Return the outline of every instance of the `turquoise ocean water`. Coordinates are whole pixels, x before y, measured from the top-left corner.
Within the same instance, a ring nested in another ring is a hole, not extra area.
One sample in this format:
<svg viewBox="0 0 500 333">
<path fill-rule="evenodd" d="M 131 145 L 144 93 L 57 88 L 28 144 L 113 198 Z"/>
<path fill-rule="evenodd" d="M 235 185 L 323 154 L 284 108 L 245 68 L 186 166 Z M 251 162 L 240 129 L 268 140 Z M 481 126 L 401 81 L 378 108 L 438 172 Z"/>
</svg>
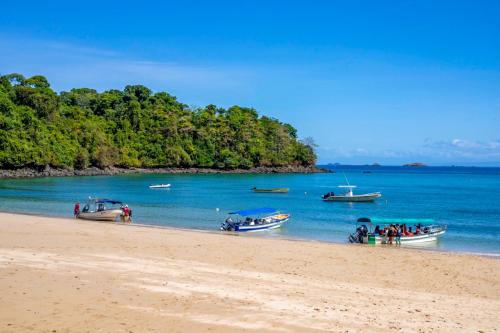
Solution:
<svg viewBox="0 0 500 333">
<path fill-rule="evenodd" d="M 220 224 L 231 210 L 269 206 L 292 214 L 292 219 L 280 230 L 262 232 L 261 237 L 286 237 L 346 243 L 348 234 L 355 229 L 354 221 L 359 217 L 390 217 L 433 218 L 439 223 L 448 224 L 448 231 L 438 242 L 427 246 L 432 249 L 472 252 L 500 255 L 500 168 L 427 167 L 423 168 L 389 167 L 331 166 L 335 173 L 321 174 L 194 175 L 140 175 L 15 179 L 0 180 L 0 210 L 7 211 L 71 217 L 74 201 L 84 202 L 88 196 L 106 197 L 124 201 L 133 209 L 134 222 L 174 227 L 200 229 L 217 231 Z M 336 191 L 335 186 L 345 184 L 344 172 L 351 184 L 358 185 L 357 193 L 381 191 L 384 196 L 375 203 L 337 203 L 320 201 L 320 196 L 329 191 Z M 290 194 L 257 194 L 250 191 L 252 186 L 263 187 L 290 187 Z M 148 185 L 154 183 L 172 183 L 171 189 L 149 189 Z"/>
</svg>

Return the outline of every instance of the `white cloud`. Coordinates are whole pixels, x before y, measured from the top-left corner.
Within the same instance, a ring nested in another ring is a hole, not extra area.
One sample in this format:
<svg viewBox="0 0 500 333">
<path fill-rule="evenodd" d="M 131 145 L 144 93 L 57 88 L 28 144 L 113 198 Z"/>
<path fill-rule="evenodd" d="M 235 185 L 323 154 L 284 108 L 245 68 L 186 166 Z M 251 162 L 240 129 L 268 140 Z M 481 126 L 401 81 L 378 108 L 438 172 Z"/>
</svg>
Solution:
<svg viewBox="0 0 500 333">
<path fill-rule="evenodd" d="M 226 66 L 218 64 L 208 65 L 163 61 L 150 61 L 146 59 L 136 59 L 113 50 L 103 49 L 63 42 L 23 39 L 14 39 L 0 35 L 0 74 L 16 72 L 21 73 L 27 76 L 31 75 L 40 74 L 47 77 L 55 90 L 67 90 L 78 86 L 95 88 L 99 90 L 112 89 L 121 89 L 128 84 L 143 84 L 155 90 L 169 91 L 175 94 L 182 94 L 195 91 L 199 98 L 192 101 L 204 100 L 203 96 L 230 96 L 231 92 L 244 89 L 243 85 L 250 78 L 254 77 L 253 71 L 249 68 L 234 66 Z M 209 102 L 217 103 L 217 100 Z"/>
<path fill-rule="evenodd" d="M 476 141 L 472 140 L 460 139 L 456 138 L 448 141 L 444 140 L 435 141 L 427 140 L 424 145 L 425 148 L 438 152 L 443 152 L 452 154 L 475 155 L 482 155 L 486 154 L 495 155 L 500 155 L 500 140 L 491 140 L 486 142 L 482 141 Z"/>
<path fill-rule="evenodd" d="M 325 163 L 334 161 L 338 161 L 344 163 L 371 163 L 375 161 L 385 163 L 399 164 L 408 162 L 421 161 L 425 163 L 438 164 L 456 164 L 463 163 L 467 164 L 486 163 L 500 164 L 500 140 L 491 140 L 486 142 L 462 139 L 442 140 L 434 141 L 430 139 L 426 139 L 421 147 L 404 150 L 356 148 L 350 149 L 340 147 L 336 148 L 325 148 L 319 147 L 318 150 L 322 158 L 320 162 Z"/>
</svg>

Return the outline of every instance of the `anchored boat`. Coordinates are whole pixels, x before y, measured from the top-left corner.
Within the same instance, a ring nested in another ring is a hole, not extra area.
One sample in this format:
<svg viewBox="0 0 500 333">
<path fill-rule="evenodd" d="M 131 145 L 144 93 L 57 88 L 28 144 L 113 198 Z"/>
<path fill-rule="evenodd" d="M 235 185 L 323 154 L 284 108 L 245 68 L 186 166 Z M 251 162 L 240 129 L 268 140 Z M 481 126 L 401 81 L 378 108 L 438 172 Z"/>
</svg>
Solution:
<svg viewBox="0 0 500 333">
<path fill-rule="evenodd" d="M 346 190 L 342 194 L 338 195 L 333 192 L 329 192 L 322 196 L 323 201 L 327 201 L 350 202 L 371 202 L 378 198 L 379 198 L 383 195 L 379 192 L 376 192 L 364 194 L 360 194 L 358 195 L 353 193 L 353 189 L 357 187 L 353 185 L 342 185 L 337 187 Z"/>
<path fill-rule="evenodd" d="M 396 236 L 395 232 L 399 227 L 400 233 L 400 240 L 401 244 L 415 244 L 436 241 L 438 237 L 443 235 L 447 229 L 447 225 L 437 225 L 433 219 L 396 218 L 364 218 L 357 219 L 358 226 L 355 232 L 349 236 L 349 241 L 352 243 L 379 244 L 386 244 L 391 242 Z"/>
<path fill-rule="evenodd" d="M 249 232 L 268 230 L 281 227 L 281 225 L 289 220 L 291 214 L 283 214 L 273 208 L 263 207 L 265 208 L 250 209 L 231 212 L 229 213 L 229 217 L 222 223 L 220 229 L 224 231 Z"/>
<path fill-rule="evenodd" d="M 153 189 L 164 188 L 170 188 L 171 186 L 171 184 L 151 184 L 153 185 L 149 185 L 149 188 Z"/>
<path fill-rule="evenodd" d="M 261 189 L 254 187 L 252 189 L 253 192 L 258 193 L 287 193 L 289 192 L 289 188 L 277 188 Z"/>
<path fill-rule="evenodd" d="M 97 198 L 89 198 L 82 210 L 77 214 L 77 218 L 90 220 L 105 221 L 115 221 L 119 216 L 123 214 L 123 202 L 111 199 Z"/>
</svg>

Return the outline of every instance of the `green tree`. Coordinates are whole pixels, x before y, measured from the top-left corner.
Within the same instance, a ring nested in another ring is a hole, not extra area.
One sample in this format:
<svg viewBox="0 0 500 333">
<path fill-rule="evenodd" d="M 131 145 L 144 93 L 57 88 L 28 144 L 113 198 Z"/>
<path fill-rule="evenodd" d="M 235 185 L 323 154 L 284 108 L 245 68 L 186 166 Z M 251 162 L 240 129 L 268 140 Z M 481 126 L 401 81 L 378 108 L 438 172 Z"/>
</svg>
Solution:
<svg viewBox="0 0 500 333">
<path fill-rule="evenodd" d="M 42 168 L 48 165 L 55 167 L 71 167 L 82 169 L 92 166 L 103 168 L 112 166 L 131 167 L 159 167 L 163 166 L 182 167 L 194 166 L 230 169 L 260 166 L 313 165 L 316 159 L 314 142 L 307 138 L 302 141 L 297 140 L 297 131 L 293 126 L 265 116 L 260 117 L 255 109 L 237 106 L 226 109 L 211 105 L 201 108 L 191 109 L 166 92 L 153 93 L 150 89 L 141 85 L 129 85 L 123 90 L 110 90 L 100 93 L 90 88 L 77 88 L 58 94 L 51 89 L 48 80 L 38 74 L 27 79 L 19 73 L 0 76 L 0 168 L 16 168 L 27 167 Z"/>
</svg>

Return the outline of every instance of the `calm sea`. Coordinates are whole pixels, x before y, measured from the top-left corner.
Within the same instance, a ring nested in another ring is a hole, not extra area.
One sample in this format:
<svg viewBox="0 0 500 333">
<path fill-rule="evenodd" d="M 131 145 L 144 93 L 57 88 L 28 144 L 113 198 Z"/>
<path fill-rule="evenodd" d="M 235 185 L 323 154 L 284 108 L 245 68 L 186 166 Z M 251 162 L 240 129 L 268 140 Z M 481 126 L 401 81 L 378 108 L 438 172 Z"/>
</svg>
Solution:
<svg viewBox="0 0 500 333">
<path fill-rule="evenodd" d="M 292 214 L 292 219 L 282 229 L 260 233 L 261 237 L 289 237 L 343 243 L 355 227 L 354 221 L 359 217 L 386 217 L 431 218 L 448 225 L 448 231 L 438 242 L 427 246 L 432 249 L 485 253 L 500 256 L 500 168 L 438 167 L 411 168 L 400 167 L 329 166 L 336 173 L 324 174 L 193 175 L 139 175 L 76 177 L 0 180 L 0 211 L 22 212 L 71 217 L 74 201 L 84 202 L 88 196 L 108 197 L 126 202 L 133 210 L 134 222 L 164 226 L 211 230 L 218 230 L 220 224 L 231 210 L 269 206 Z M 384 196 L 375 203 L 337 203 L 320 201 L 320 196 L 345 182 L 344 173 L 351 184 L 358 185 L 357 193 L 380 191 Z M 290 187 L 290 194 L 257 194 L 250 191 L 252 186 L 263 187 Z M 172 183 L 171 189 L 149 189 L 148 185 L 153 183 Z"/>
</svg>

